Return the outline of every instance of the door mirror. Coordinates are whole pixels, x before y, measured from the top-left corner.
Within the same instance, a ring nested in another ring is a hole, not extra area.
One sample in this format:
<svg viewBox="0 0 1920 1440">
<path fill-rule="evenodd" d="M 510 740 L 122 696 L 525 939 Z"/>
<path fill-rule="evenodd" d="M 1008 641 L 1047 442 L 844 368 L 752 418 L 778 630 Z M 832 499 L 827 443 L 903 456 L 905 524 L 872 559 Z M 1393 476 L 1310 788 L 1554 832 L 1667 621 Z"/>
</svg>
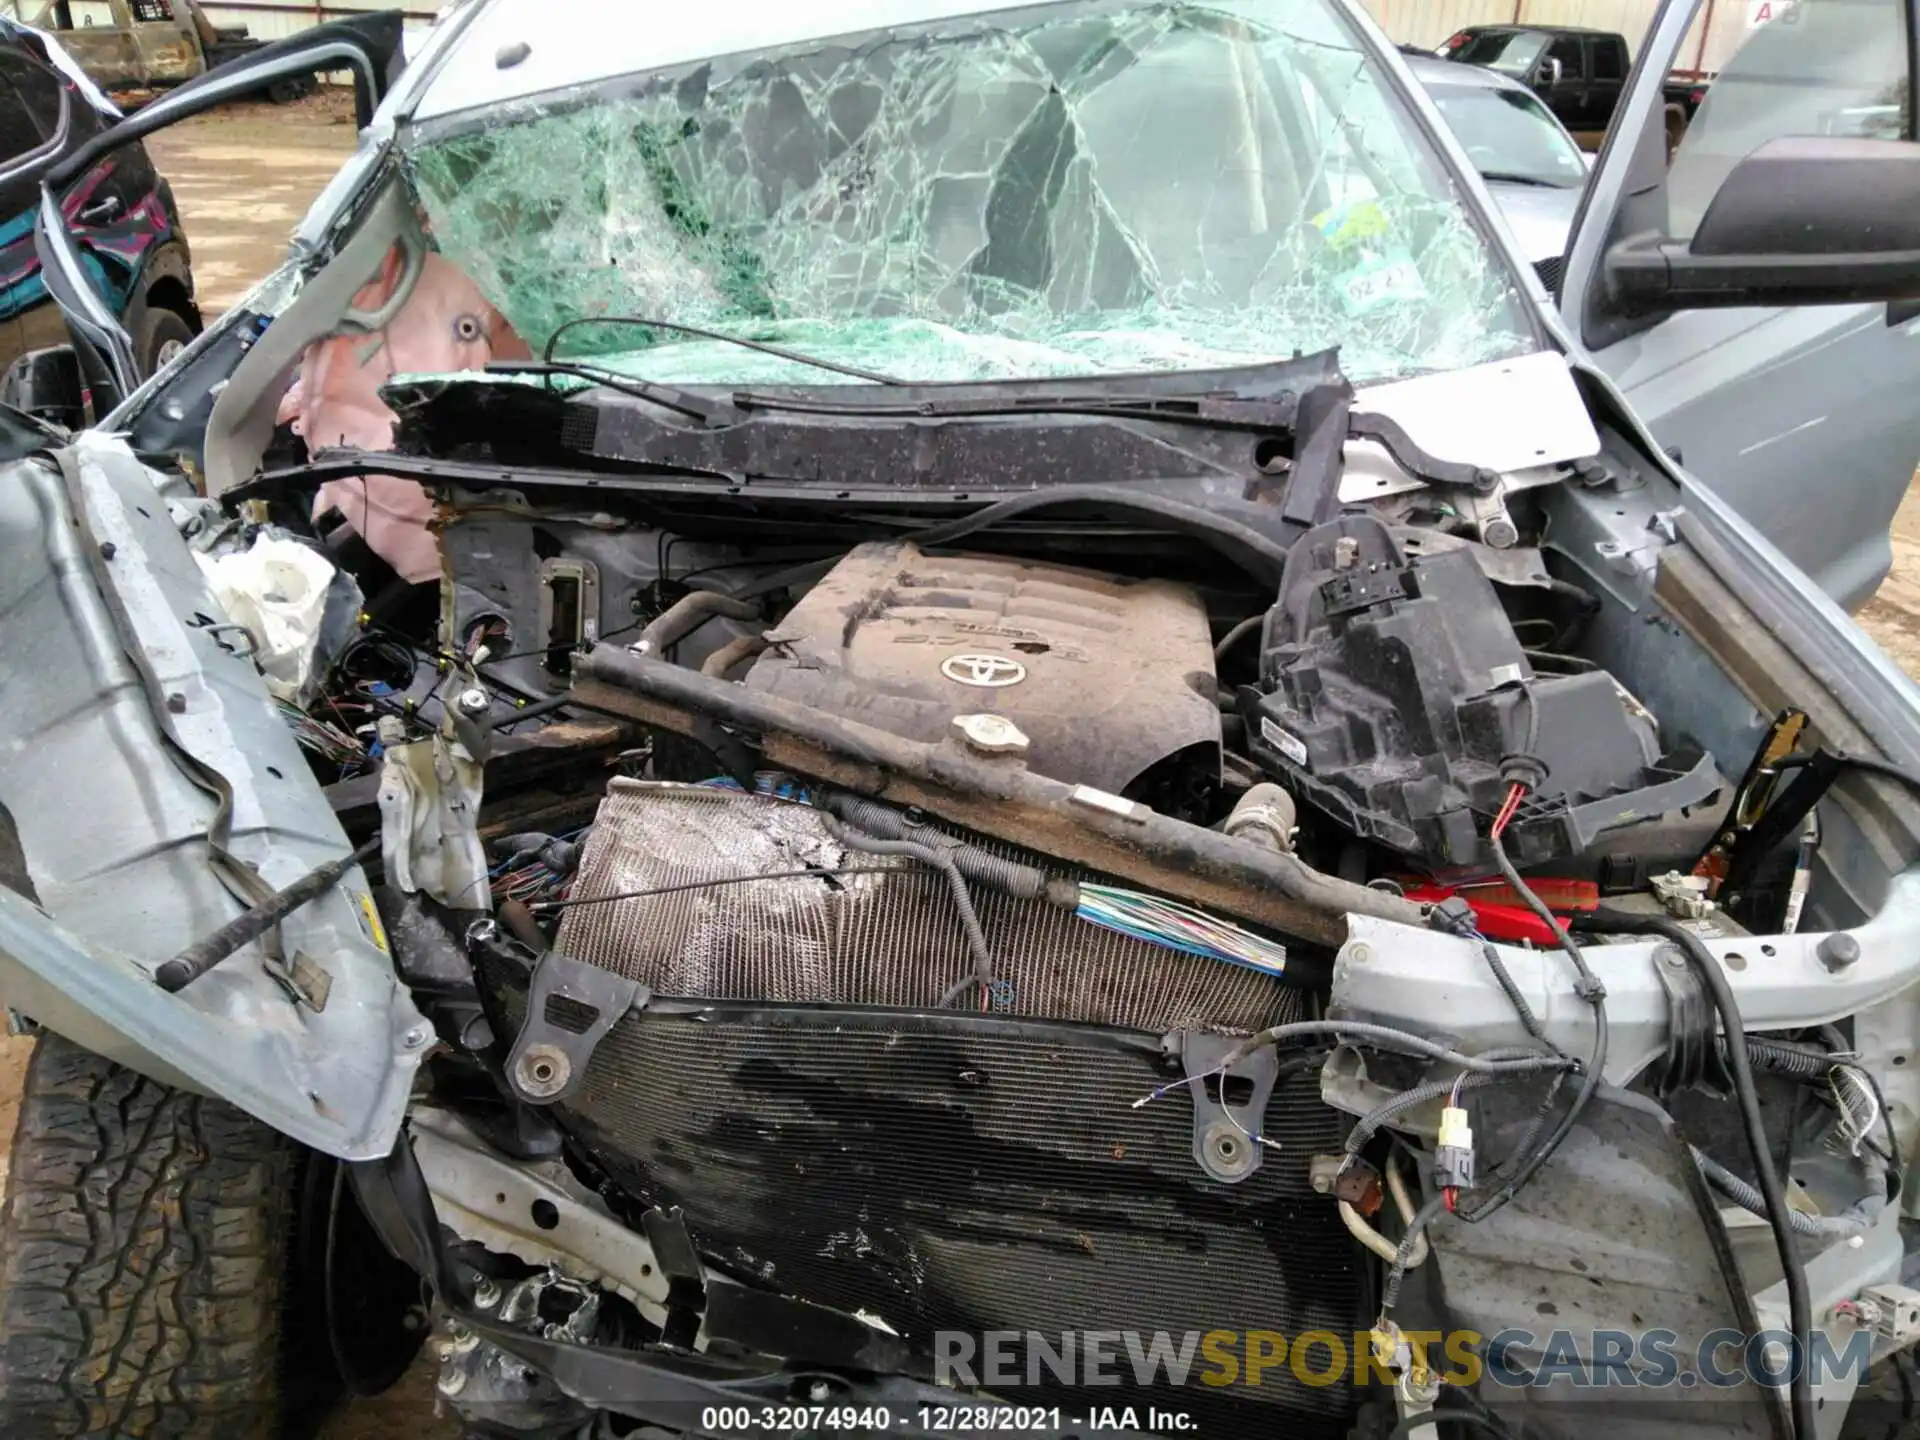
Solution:
<svg viewBox="0 0 1920 1440">
<path fill-rule="evenodd" d="M 400 11 L 385 11 L 320 25 L 237 58 L 174 90 L 81 145 L 47 171 L 41 183 L 35 242 L 49 291 L 61 309 L 76 340 L 81 366 L 94 389 L 95 411 L 103 415 L 136 387 L 139 373 L 132 342 L 111 304 L 92 285 L 80 246 L 71 233 L 61 206 L 61 192 L 107 155 L 177 121 L 209 110 L 229 99 L 257 92 L 276 81 L 344 70 L 353 73 L 359 123 L 364 126 L 397 77 L 402 64 Z"/>
<path fill-rule="evenodd" d="M 1546 57 L 1539 62 L 1534 73 L 1533 84 L 1551 87 L 1557 85 L 1562 81 L 1564 73 L 1563 64 L 1557 57 Z"/>
<path fill-rule="evenodd" d="M 35 350 L 18 357 L 0 379 L 0 404 L 72 431 L 85 425 L 87 399 L 78 361 L 72 346 L 58 346 Z"/>
<path fill-rule="evenodd" d="M 1920 143 L 1822 136 L 1776 138 L 1734 166 L 1701 217 L 1690 242 L 1655 236 L 1630 237 L 1609 248 L 1603 266 L 1609 294 L 1625 310 L 1647 311 L 1710 307 L 1839 304 L 1920 298 Z"/>
</svg>

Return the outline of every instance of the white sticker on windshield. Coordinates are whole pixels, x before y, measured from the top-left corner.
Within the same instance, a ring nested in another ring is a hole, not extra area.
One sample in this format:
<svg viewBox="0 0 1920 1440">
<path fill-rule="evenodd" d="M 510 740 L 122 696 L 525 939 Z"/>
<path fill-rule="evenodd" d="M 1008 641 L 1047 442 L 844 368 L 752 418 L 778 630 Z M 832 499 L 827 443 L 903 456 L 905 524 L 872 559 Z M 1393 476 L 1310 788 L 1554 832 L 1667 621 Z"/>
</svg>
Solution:
<svg viewBox="0 0 1920 1440">
<path fill-rule="evenodd" d="M 1264 739 L 1293 763 L 1302 767 L 1308 767 L 1309 752 L 1303 741 L 1270 719 L 1262 716 L 1261 732 Z"/>
</svg>

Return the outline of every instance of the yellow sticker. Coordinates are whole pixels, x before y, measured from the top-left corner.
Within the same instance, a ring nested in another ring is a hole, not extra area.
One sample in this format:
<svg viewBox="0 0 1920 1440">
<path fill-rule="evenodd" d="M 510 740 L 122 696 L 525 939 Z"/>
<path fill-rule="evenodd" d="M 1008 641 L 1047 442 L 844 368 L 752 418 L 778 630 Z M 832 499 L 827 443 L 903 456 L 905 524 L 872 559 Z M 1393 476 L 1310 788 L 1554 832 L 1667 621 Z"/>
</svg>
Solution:
<svg viewBox="0 0 1920 1440">
<path fill-rule="evenodd" d="M 363 931 L 368 939 L 384 953 L 391 954 L 383 925 L 372 897 L 368 893 L 353 892 L 353 897 L 359 912 Z"/>
</svg>

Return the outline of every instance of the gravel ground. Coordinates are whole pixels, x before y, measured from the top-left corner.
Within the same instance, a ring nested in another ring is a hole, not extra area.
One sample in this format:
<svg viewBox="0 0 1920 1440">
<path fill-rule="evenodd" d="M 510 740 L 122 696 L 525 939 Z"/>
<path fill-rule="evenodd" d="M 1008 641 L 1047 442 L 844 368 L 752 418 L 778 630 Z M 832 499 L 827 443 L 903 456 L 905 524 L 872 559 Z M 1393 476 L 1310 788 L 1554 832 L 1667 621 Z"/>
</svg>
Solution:
<svg viewBox="0 0 1920 1440">
<path fill-rule="evenodd" d="M 151 154 L 173 187 L 190 241 L 202 308 L 209 318 L 229 307 L 283 258 L 287 237 L 317 192 L 355 144 L 350 102 L 344 94 L 323 92 L 291 106 L 237 105 L 181 125 L 147 140 Z M 1914 677 L 1920 680 L 1920 487 L 1919 483 L 1894 523 L 1895 571 L 1860 617 L 1863 627 Z M 390 1395 L 352 1404 L 328 1420 L 320 1440 L 382 1440 L 403 1435 L 412 1440 L 452 1440 L 459 1427 L 437 1414 L 431 1367 L 424 1359 Z M 11 1137 L 17 1111 L 18 1089 L 32 1042 L 0 1037 L 0 1185 L 6 1172 L 5 1142 Z"/>
</svg>

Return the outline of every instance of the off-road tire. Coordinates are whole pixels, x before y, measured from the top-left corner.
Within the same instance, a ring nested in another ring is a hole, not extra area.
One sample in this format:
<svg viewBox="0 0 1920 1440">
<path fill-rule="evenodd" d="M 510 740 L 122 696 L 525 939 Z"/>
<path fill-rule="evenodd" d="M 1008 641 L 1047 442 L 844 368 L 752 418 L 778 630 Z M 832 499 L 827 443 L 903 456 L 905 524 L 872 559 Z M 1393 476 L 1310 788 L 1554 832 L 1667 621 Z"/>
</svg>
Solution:
<svg viewBox="0 0 1920 1440">
<path fill-rule="evenodd" d="M 141 378 L 150 376 L 195 338 L 193 329 L 186 319 L 173 310 L 158 306 L 148 306 L 137 321 L 135 338 L 137 361 Z"/>
<path fill-rule="evenodd" d="M 51 1034 L 42 1034 L 28 1067 L 0 1224 L 0 1433 L 7 1439 L 276 1440 L 283 1282 L 287 1271 L 296 1147 L 282 1136 L 227 1105 L 159 1085 Z"/>
</svg>

